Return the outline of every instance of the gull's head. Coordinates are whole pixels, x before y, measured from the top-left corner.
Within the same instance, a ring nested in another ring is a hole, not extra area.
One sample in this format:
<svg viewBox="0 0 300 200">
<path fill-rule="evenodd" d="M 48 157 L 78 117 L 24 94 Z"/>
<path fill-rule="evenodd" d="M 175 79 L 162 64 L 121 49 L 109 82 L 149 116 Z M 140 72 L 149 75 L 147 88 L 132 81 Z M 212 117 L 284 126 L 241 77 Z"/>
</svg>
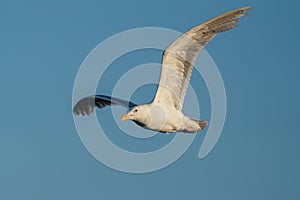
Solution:
<svg viewBox="0 0 300 200">
<path fill-rule="evenodd" d="M 134 120 L 140 122 L 144 122 L 147 118 L 149 115 L 149 109 L 148 105 L 140 105 L 142 106 L 137 106 L 132 109 L 131 111 L 124 115 L 123 115 L 121 120 L 123 121 L 130 120 Z"/>
</svg>

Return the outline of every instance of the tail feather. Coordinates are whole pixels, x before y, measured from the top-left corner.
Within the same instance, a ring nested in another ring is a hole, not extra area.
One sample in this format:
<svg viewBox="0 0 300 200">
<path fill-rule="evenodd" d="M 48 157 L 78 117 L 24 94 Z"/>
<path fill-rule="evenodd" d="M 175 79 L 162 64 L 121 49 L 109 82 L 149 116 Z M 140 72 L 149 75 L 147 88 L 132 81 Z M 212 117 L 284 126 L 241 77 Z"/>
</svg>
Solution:
<svg viewBox="0 0 300 200">
<path fill-rule="evenodd" d="M 208 125 L 208 121 L 201 120 L 197 120 L 189 118 L 190 117 L 186 117 L 185 116 L 184 121 L 182 125 L 180 130 L 181 132 L 190 133 L 196 133 L 197 131 L 201 131 L 203 129 Z"/>
<path fill-rule="evenodd" d="M 207 125 L 208 127 L 208 121 L 202 120 L 190 119 L 196 122 L 201 128 L 201 130 L 205 128 Z"/>
<path fill-rule="evenodd" d="M 208 127 L 208 121 L 202 120 L 198 120 L 198 123 L 201 128 L 202 129 L 204 129 L 207 125 Z"/>
</svg>

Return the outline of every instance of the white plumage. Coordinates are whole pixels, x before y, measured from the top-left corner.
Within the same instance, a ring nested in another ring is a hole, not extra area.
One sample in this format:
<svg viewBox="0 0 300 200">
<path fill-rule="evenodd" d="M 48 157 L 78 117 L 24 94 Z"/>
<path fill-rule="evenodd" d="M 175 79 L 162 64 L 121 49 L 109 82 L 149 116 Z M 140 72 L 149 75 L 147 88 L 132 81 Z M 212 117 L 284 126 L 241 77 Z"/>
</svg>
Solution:
<svg viewBox="0 0 300 200">
<path fill-rule="evenodd" d="M 239 18 L 247 15 L 247 12 L 251 7 L 246 7 L 226 13 L 207 22 L 192 29 L 185 33 L 170 45 L 164 52 L 162 62 L 162 66 L 159 84 L 155 97 L 152 103 L 138 106 L 134 103 L 102 95 L 89 96 L 80 100 L 74 107 L 73 112 L 76 114 L 88 115 L 93 112 L 95 106 L 102 108 L 108 105 L 121 105 L 129 108 L 131 110 L 122 117 L 122 121 L 130 119 L 147 129 L 158 131 L 165 133 L 170 133 L 178 131 L 190 133 L 194 133 L 202 129 L 208 125 L 208 121 L 195 120 L 185 116 L 182 112 L 182 108 L 186 91 L 188 86 L 195 62 L 197 58 L 205 46 L 219 33 L 235 28 L 239 22 Z"/>
</svg>

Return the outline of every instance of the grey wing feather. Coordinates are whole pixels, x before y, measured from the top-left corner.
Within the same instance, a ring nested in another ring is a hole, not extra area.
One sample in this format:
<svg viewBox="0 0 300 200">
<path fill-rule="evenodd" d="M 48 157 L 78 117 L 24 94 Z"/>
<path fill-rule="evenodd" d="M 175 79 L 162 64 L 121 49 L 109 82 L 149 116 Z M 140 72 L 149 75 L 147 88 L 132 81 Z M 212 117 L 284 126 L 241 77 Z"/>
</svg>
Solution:
<svg viewBox="0 0 300 200">
<path fill-rule="evenodd" d="M 153 102 L 163 104 L 166 106 L 171 106 L 176 108 L 174 109 L 182 110 L 185 95 L 190 79 L 195 62 L 197 58 L 205 46 L 219 33 L 235 28 L 239 22 L 239 18 L 247 15 L 247 11 L 251 9 L 251 7 L 246 7 L 226 13 L 192 29 L 185 33 L 169 46 L 164 52 L 162 62 L 162 67 L 159 85 Z"/>
<path fill-rule="evenodd" d="M 77 102 L 73 109 L 73 113 L 77 115 L 89 115 L 94 111 L 94 107 L 96 106 L 101 109 L 107 106 L 120 105 L 126 108 L 131 109 L 131 108 L 136 106 L 136 104 L 132 103 L 132 102 L 116 98 L 104 95 L 92 95 L 94 96 L 89 96 L 82 99 Z"/>
</svg>

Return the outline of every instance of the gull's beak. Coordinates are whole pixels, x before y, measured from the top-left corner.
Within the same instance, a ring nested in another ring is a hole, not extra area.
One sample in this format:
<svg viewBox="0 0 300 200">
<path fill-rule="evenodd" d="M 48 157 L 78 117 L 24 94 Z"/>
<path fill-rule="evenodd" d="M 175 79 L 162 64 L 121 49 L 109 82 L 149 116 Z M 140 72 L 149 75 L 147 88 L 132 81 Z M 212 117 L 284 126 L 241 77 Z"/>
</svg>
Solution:
<svg viewBox="0 0 300 200">
<path fill-rule="evenodd" d="M 130 118 L 129 114 L 124 114 L 126 115 L 123 115 L 121 120 L 122 122 L 128 120 Z"/>
</svg>

